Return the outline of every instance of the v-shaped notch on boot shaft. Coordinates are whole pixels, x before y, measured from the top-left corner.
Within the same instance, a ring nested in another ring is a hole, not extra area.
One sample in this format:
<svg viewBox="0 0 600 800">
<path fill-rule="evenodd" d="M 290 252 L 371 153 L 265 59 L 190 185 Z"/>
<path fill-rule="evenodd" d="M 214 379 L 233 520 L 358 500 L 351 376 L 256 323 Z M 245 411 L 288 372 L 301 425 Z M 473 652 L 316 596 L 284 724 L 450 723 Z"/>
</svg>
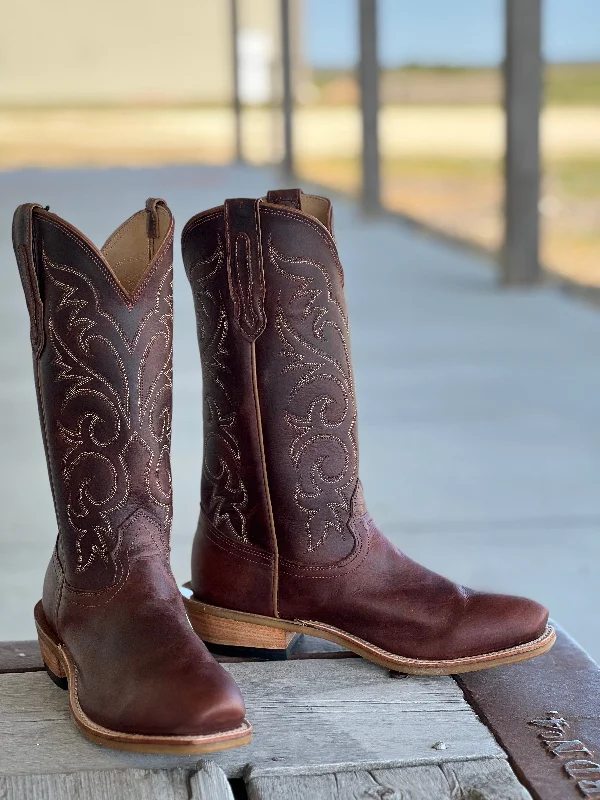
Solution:
<svg viewBox="0 0 600 800">
<path fill-rule="evenodd" d="M 68 222 L 33 203 L 18 207 L 13 222 L 14 246 L 30 317 L 35 381 L 39 404 L 42 430 L 61 542 L 69 541 L 62 549 L 61 564 L 71 585 L 81 591 L 109 590 L 126 573 L 125 558 L 143 552 L 166 551 L 171 519 L 171 480 L 169 455 L 171 420 L 172 369 L 172 250 L 174 219 L 163 200 L 150 199 L 144 208 L 118 227 L 100 250 Z M 148 518 L 140 525 L 127 524 L 141 508 Z"/>
<path fill-rule="evenodd" d="M 13 220 L 13 244 L 25 290 L 30 313 L 43 300 L 43 255 L 47 250 L 46 242 L 52 241 L 54 248 L 51 258 L 60 262 L 60 253 L 75 248 L 83 259 L 94 264 L 94 268 L 100 271 L 117 296 L 126 307 L 131 309 L 143 293 L 147 280 L 156 266 L 171 250 L 174 227 L 173 217 L 164 200 L 149 197 L 144 208 L 131 216 L 110 235 L 100 249 L 73 225 L 40 205 L 32 203 L 20 205 L 15 212 Z"/>
</svg>

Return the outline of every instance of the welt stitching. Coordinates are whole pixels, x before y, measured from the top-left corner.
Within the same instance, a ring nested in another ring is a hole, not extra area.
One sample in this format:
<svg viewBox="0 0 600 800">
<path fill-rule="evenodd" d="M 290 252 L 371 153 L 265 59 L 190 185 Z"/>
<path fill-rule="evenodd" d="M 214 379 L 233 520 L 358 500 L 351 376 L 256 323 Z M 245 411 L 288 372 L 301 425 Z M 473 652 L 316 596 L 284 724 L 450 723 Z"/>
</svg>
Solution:
<svg viewBox="0 0 600 800">
<path fill-rule="evenodd" d="M 445 665 L 456 665 L 467 662 L 472 663 L 480 663 L 495 659 L 500 655 L 507 655 L 520 652 L 528 652 L 536 647 L 549 635 L 548 625 L 543 634 L 534 640 L 514 647 L 486 653 L 479 656 L 466 656 L 454 659 L 442 659 L 435 661 L 398 656 L 375 645 L 355 635 L 349 635 L 353 641 L 361 644 L 368 650 L 382 655 L 400 664 L 432 665 L 436 666 Z M 347 632 L 333 626 L 314 620 L 294 620 L 301 625 L 311 625 L 320 630 L 326 630 L 343 634 Z"/>
<path fill-rule="evenodd" d="M 115 734 L 112 730 L 93 722 L 87 715 L 80 705 L 78 694 L 78 669 L 74 661 L 72 667 L 73 672 L 69 671 L 69 677 L 73 685 L 74 703 L 79 713 L 79 718 L 76 714 L 76 719 L 84 718 L 86 726 L 93 731 L 101 734 L 106 733 Z M 168 739 L 168 740 L 181 741 L 186 742 L 190 740 L 190 736 L 169 735 L 165 737 L 140 734 L 129 734 L 132 739 L 143 742 L 148 740 L 153 741 Z M 248 726 L 245 720 L 243 725 L 230 731 L 218 731 L 217 734 L 208 734 L 192 737 L 195 739 L 209 739 L 215 735 L 219 735 L 223 733 L 236 733 L 248 730 Z"/>
</svg>

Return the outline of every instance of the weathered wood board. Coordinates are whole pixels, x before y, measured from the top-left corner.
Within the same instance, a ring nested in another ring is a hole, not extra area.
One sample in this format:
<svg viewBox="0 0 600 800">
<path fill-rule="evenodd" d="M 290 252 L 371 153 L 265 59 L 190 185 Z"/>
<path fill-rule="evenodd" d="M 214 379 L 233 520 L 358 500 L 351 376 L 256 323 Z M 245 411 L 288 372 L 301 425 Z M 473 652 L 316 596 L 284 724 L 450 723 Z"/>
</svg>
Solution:
<svg viewBox="0 0 600 800">
<path fill-rule="evenodd" d="M 0 642 L 0 674 L 7 673 L 15 673 L 39 670 L 44 668 L 37 640 L 33 641 L 7 642 Z"/>
<path fill-rule="evenodd" d="M 0 642 L 0 674 L 34 671 L 42 671 L 44 667 L 37 640 L 29 640 L 27 641 Z M 338 658 L 359 658 L 356 654 L 347 650 L 336 644 L 326 640 L 300 634 L 290 656 L 291 660 L 313 658 L 317 659 Z M 232 663 L 265 660 L 259 657 L 215 655 L 216 660 L 223 663 Z"/>
<path fill-rule="evenodd" d="M 531 800 L 531 796 L 519 782 L 507 762 L 499 759 L 486 759 L 478 761 L 447 763 L 436 765 L 417 766 L 394 769 L 333 773 L 318 775 L 278 776 L 274 775 L 255 778 L 251 773 L 248 779 L 247 788 L 249 800 L 351 800 L 395 799 L 402 800 Z"/>
<path fill-rule="evenodd" d="M 250 767 L 255 778 L 271 774 L 318 773 L 505 757 L 504 753 L 464 699 L 461 690 L 451 678 L 390 678 L 388 671 L 360 659 L 306 660 L 265 663 L 239 663 L 225 665 L 242 689 L 255 733 L 252 745 L 217 754 L 213 758 L 229 777 L 239 777 Z M 192 767 L 197 758 L 123 753 L 92 745 L 79 734 L 68 712 L 67 694 L 54 686 L 43 672 L 0 675 L 0 774 L 34 774 L 133 767 L 146 769 Z"/>
<path fill-rule="evenodd" d="M 448 762 L 443 764 L 368 771 L 330 773 L 319 775 L 274 775 L 255 778 L 250 773 L 246 787 L 249 800 L 370 800 L 374 798 L 401 798 L 407 800 L 531 800 L 531 796 L 518 781 L 506 761 L 499 759 L 484 759 L 470 762 Z M 86 771 L 62 774 L 0 776 L 0 797 L 5 800 L 112 800 L 119 798 L 126 800 L 234 800 L 234 795 L 224 773 L 213 761 L 203 760 L 196 769 L 146 770 L 137 769 Z"/>
<path fill-rule="evenodd" d="M 5 800 L 234 800 L 233 793 L 225 775 L 213 761 L 200 761 L 196 769 L 148 770 L 137 769 L 85 771 L 62 774 L 0 776 L 0 797 Z"/>
</svg>

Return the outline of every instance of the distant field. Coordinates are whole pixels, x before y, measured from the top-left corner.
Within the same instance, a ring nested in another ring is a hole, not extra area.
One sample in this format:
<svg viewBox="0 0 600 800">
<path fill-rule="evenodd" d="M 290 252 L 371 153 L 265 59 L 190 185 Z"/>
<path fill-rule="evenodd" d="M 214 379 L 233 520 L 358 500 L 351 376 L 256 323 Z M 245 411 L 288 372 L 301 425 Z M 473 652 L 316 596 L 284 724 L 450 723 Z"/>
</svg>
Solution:
<svg viewBox="0 0 600 800">
<path fill-rule="evenodd" d="M 499 70 L 409 69 L 385 71 L 382 76 L 381 149 L 383 157 L 383 195 L 385 204 L 449 233 L 497 249 L 502 237 L 502 188 L 501 165 L 504 142 L 504 121 L 501 105 L 501 83 Z M 137 166 L 198 162 L 226 163 L 234 157 L 233 116 L 230 108 L 134 108 L 0 109 L 0 170 L 24 167 Z M 582 283 L 600 286 L 600 65 L 549 66 L 546 71 L 546 104 L 541 122 L 545 173 L 542 190 L 543 260 L 550 269 Z M 359 191 L 361 132 L 356 82 L 352 73 L 322 72 L 313 75 L 313 87 L 302 93 L 305 103 L 298 107 L 295 119 L 296 152 L 299 175 L 352 194 Z M 244 156 L 252 163 L 277 162 L 281 157 L 281 120 L 279 110 L 256 108 L 243 113 Z"/>
<path fill-rule="evenodd" d="M 386 104 L 406 103 L 422 105 L 475 104 L 500 104 L 502 100 L 502 79 L 500 69 L 433 68 L 407 67 L 400 69 L 382 71 L 381 84 L 381 103 Z M 550 105 L 600 105 L 600 64 L 580 64 L 548 65 L 545 70 L 545 102 Z M 312 73 L 312 79 L 317 90 L 311 94 L 311 100 L 328 105 L 358 102 L 358 86 L 354 72 L 347 70 L 323 70 Z"/>
<path fill-rule="evenodd" d="M 465 159 L 415 156 L 411 158 L 385 160 L 382 172 L 382 192 L 385 205 L 449 234 L 472 241 L 496 251 L 502 240 L 502 184 L 501 161 L 479 158 Z M 542 239 L 542 260 L 548 269 L 564 277 L 582 284 L 600 287 L 600 156 L 591 158 L 551 159 L 546 162 L 541 201 Z M 358 159 L 305 160 L 300 162 L 300 171 L 308 178 L 351 194 L 358 193 L 360 177 Z"/>
</svg>

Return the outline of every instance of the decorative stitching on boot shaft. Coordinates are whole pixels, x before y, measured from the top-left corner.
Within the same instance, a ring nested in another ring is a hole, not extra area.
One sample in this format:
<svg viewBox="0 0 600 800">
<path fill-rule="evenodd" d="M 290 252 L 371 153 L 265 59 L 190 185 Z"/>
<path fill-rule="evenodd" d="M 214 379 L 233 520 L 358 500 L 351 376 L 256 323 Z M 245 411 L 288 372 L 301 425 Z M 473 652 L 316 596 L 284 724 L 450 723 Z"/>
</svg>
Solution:
<svg viewBox="0 0 600 800">
<path fill-rule="evenodd" d="M 172 354 L 172 266 L 168 267 L 160 278 L 153 307 L 142 317 L 131 340 L 106 307 L 99 289 L 83 271 L 52 260 L 44 250 L 41 261 L 53 302 L 48 319 L 49 361 L 55 418 L 50 447 L 60 466 L 63 522 L 72 531 L 75 553 L 74 574 L 84 574 L 101 564 L 99 593 L 123 581 L 126 571 L 122 522 L 134 510 L 156 529 L 166 557 L 171 517 L 171 475 L 169 454 L 171 430 Z M 155 519 L 140 510 L 143 505 L 155 509 Z M 140 350 L 138 369 L 132 369 L 131 359 Z"/>
<path fill-rule="evenodd" d="M 225 264 L 225 252 L 222 239 L 218 236 L 216 250 L 207 258 L 198 260 L 189 272 L 195 302 L 198 336 L 202 364 L 204 395 L 204 421 L 203 476 L 205 513 L 212 524 L 244 542 L 248 541 L 246 519 L 249 494 L 241 477 L 241 458 L 237 417 L 227 385 L 235 380 L 227 363 L 228 356 L 229 321 L 220 285 Z"/>
<path fill-rule="evenodd" d="M 351 500 L 357 481 L 358 454 L 355 433 L 357 417 L 348 340 L 348 325 L 345 310 L 338 300 L 326 267 L 314 259 L 285 255 L 277 250 L 270 237 L 268 245 L 268 256 L 275 271 L 285 282 L 278 281 L 275 325 L 282 347 L 279 355 L 284 361 L 279 374 L 295 376 L 291 386 L 285 412 L 285 421 L 293 434 L 287 450 L 298 476 L 292 500 L 305 518 L 306 552 L 315 552 L 333 532 L 345 539 L 351 511 Z"/>
</svg>

